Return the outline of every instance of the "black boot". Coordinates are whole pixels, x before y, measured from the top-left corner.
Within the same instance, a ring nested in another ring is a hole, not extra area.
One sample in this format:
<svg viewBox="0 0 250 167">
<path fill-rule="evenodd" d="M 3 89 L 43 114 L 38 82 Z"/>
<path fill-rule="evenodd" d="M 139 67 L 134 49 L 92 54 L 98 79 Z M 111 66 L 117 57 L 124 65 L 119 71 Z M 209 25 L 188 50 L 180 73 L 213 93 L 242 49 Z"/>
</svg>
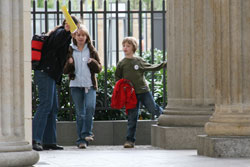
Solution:
<svg viewBox="0 0 250 167">
<path fill-rule="evenodd" d="M 42 145 L 39 143 L 33 140 L 32 142 L 32 146 L 33 150 L 40 151 L 44 150 L 43 149 Z"/>
<path fill-rule="evenodd" d="M 46 150 L 51 150 L 49 149 L 54 150 L 63 150 L 64 148 L 63 147 L 56 144 L 43 144 L 43 149 Z"/>
</svg>

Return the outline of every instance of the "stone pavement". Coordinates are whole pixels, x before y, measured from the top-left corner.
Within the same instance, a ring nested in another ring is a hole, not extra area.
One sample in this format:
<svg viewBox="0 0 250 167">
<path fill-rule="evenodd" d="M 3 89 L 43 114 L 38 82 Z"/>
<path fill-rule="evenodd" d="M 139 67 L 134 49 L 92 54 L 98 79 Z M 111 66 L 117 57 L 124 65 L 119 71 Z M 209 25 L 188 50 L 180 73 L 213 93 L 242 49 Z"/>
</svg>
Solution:
<svg viewBox="0 0 250 167">
<path fill-rule="evenodd" d="M 196 150 L 165 150 L 160 148 L 154 147 L 148 145 L 144 146 L 140 145 L 142 146 L 137 146 L 133 149 L 125 149 L 121 146 L 90 146 L 84 150 L 79 149 L 74 146 L 66 146 L 63 151 L 45 151 L 39 152 L 40 156 L 40 161 L 33 167 L 250 167 L 250 159 L 243 159 L 239 158 L 237 159 L 229 158 L 225 159 L 221 158 L 214 158 L 199 156 L 197 156 Z"/>
</svg>

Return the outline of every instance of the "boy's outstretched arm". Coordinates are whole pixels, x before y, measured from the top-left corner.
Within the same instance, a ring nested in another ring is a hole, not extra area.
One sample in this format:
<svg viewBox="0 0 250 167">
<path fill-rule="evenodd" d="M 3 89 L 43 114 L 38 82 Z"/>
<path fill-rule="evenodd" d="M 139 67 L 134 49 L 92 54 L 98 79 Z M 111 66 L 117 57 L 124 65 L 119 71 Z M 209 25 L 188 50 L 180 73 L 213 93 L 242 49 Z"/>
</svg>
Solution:
<svg viewBox="0 0 250 167">
<path fill-rule="evenodd" d="M 167 61 L 165 61 L 159 64 L 153 64 L 147 63 L 147 62 L 143 60 L 142 62 L 141 60 L 141 65 L 143 70 L 146 71 L 158 71 L 163 68 L 167 67 Z"/>
</svg>

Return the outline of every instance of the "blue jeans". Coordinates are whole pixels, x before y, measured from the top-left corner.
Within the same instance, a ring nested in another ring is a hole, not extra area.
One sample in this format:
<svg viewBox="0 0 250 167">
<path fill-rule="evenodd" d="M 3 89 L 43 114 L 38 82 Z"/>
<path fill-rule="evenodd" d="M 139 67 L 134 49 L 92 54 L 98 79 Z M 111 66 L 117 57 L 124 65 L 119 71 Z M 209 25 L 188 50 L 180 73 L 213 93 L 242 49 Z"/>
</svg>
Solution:
<svg viewBox="0 0 250 167">
<path fill-rule="evenodd" d="M 128 116 L 127 133 L 127 141 L 135 142 L 136 138 L 135 137 L 137 122 L 139 114 L 140 107 L 141 103 L 143 104 L 150 113 L 154 115 L 159 116 L 162 114 L 163 110 L 160 106 L 156 104 L 150 91 L 145 93 L 140 94 L 136 94 L 137 100 L 138 101 L 137 104 L 136 108 L 128 110 Z"/>
<path fill-rule="evenodd" d="M 56 122 L 58 110 L 58 102 L 57 98 L 56 84 L 55 80 L 50 77 L 49 77 L 47 73 L 36 70 L 34 74 L 35 83 L 37 84 L 38 88 L 38 94 L 40 102 L 37 108 L 37 110 L 34 116 L 32 124 L 32 137 L 34 141 L 45 144 L 56 144 Z"/>
<path fill-rule="evenodd" d="M 93 135 L 92 128 L 93 130 L 93 117 L 95 112 L 96 100 L 96 90 L 92 87 L 91 87 L 86 94 L 85 89 L 86 88 L 75 87 L 71 87 L 71 92 L 72 98 L 75 104 L 76 114 L 77 136 L 78 134 L 77 145 L 78 145 L 81 143 L 87 143 L 87 140 L 86 142 L 85 137 Z"/>
</svg>

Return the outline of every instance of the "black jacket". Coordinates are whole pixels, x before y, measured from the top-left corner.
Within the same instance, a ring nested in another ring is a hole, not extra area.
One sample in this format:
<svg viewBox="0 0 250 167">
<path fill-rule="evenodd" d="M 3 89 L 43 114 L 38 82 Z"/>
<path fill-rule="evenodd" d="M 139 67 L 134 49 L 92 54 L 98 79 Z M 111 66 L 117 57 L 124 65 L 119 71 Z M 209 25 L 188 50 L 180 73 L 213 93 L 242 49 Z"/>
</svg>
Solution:
<svg viewBox="0 0 250 167">
<path fill-rule="evenodd" d="M 37 68 L 38 70 L 42 70 L 47 73 L 48 73 L 49 76 L 55 80 L 57 84 L 60 84 L 61 82 L 64 64 L 65 64 L 68 52 L 68 49 L 71 42 L 71 35 L 70 31 L 66 32 L 63 26 L 61 26 L 49 35 L 48 39 L 45 42 L 42 51 L 42 56 L 41 61 L 38 67 Z"/>
</svg>

